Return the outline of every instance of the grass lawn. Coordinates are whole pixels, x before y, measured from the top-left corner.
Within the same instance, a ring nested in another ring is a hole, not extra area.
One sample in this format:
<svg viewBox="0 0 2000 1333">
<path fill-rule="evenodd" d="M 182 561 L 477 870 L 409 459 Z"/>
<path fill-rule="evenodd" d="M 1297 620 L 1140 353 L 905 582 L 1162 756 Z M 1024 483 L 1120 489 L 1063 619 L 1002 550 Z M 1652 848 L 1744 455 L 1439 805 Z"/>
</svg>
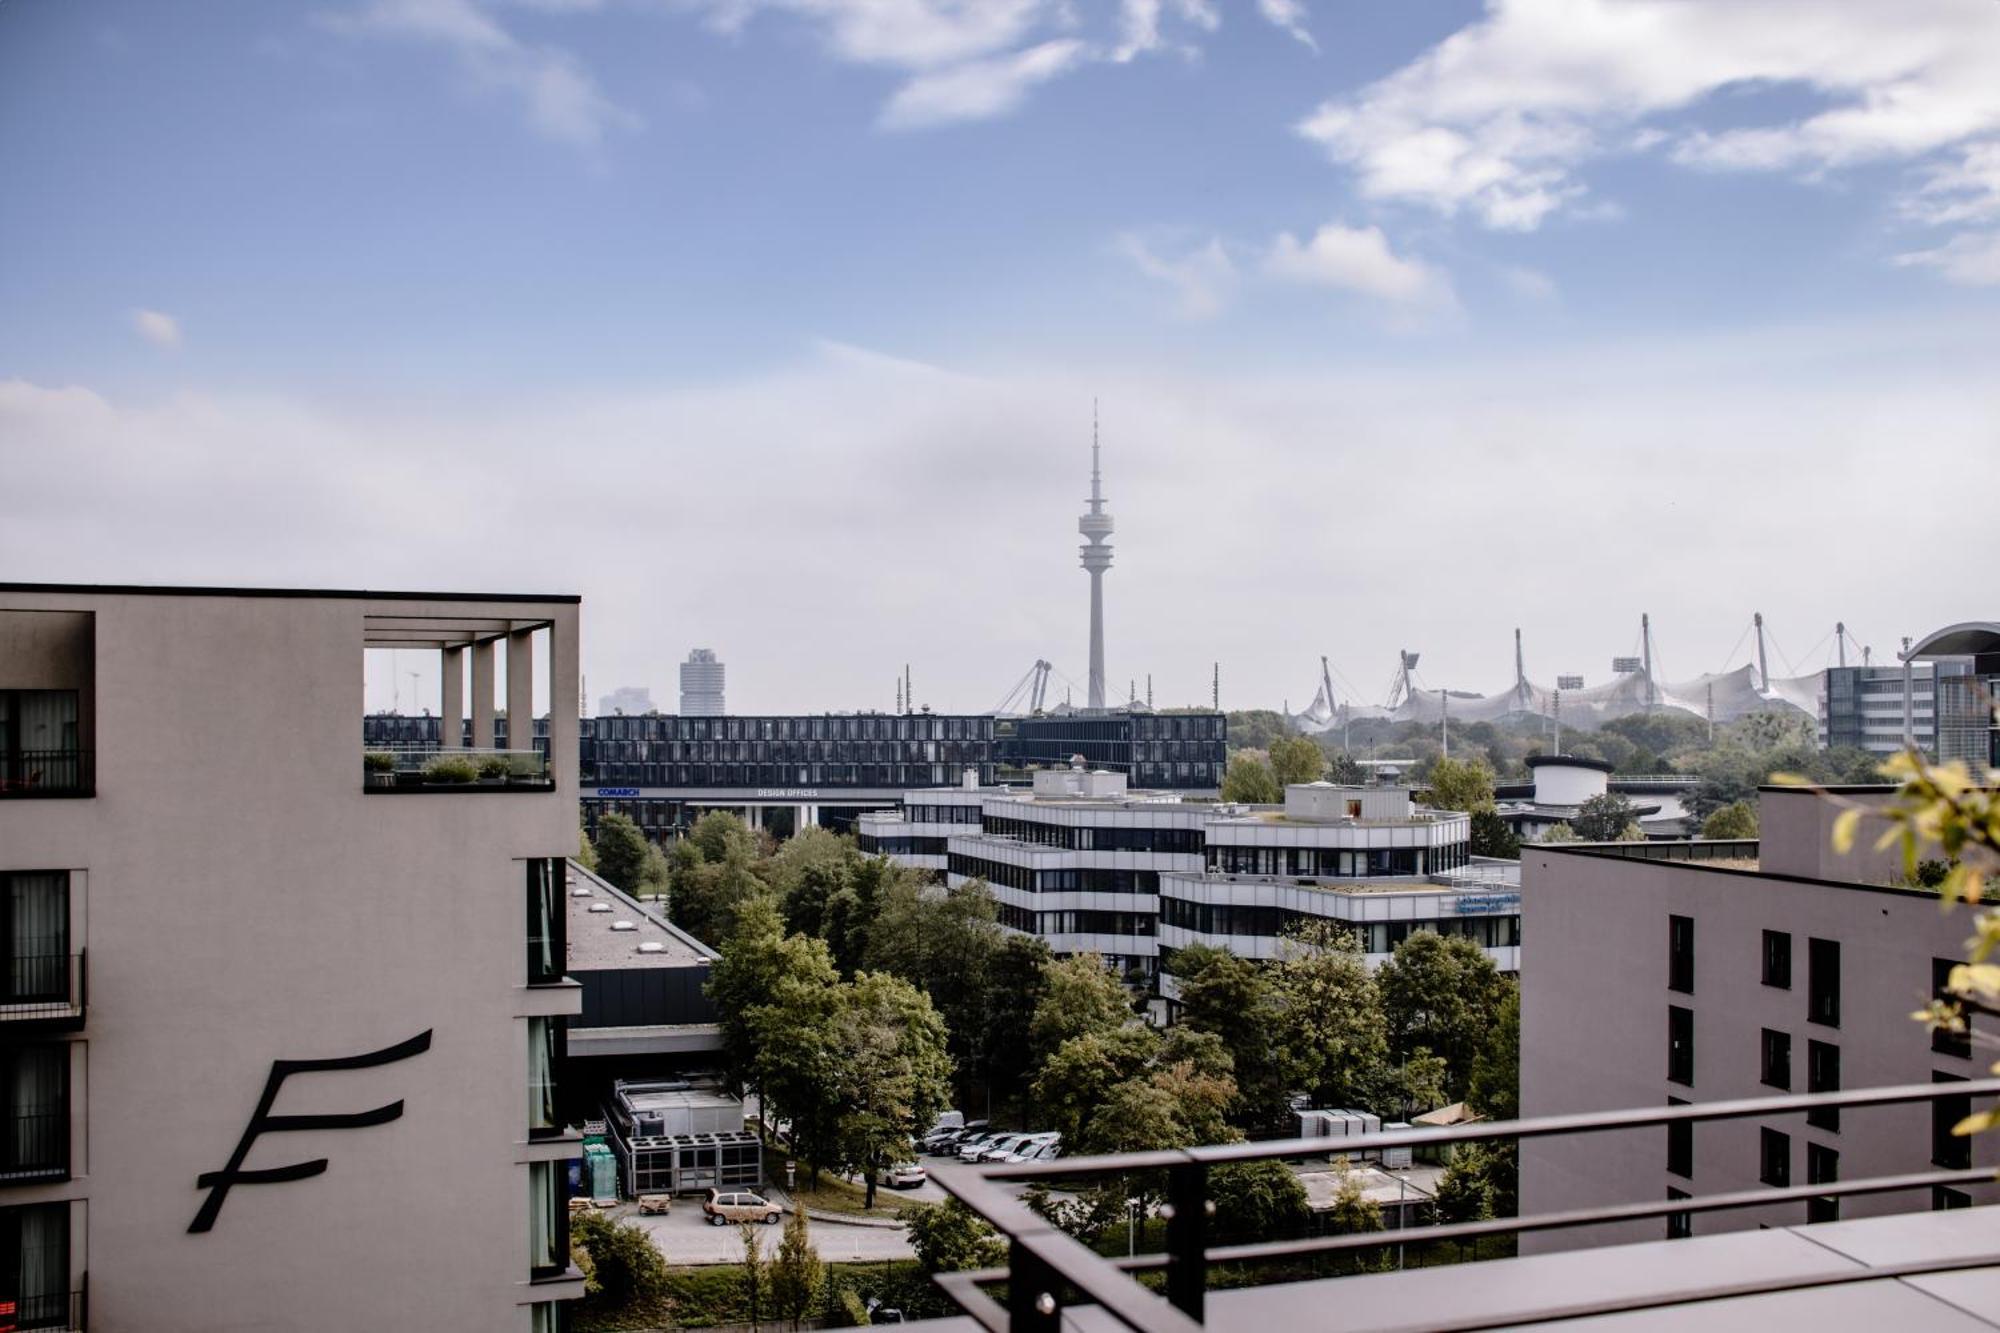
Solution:
<svg viewBox="0 0 2000 1333">
<path fill-rule="evenodd" d="M 810 1176 L 801 1170 L 798 1177 L 800 1187 L 791 1192 L 793 1198 L 810 1209 L 822 1212 L 848 1214 L 892 1220 L 900 1208 L 924 1208 L 932 1205 L 905 1196 L 903 1192 L 878 1185 L 875 1207 L 871 1210 L 864 1208 L 865 1187 L 839 1178 L 829 1173 L 823 1174 L 818 1189 L 808 1188 Z"/>
</svg>

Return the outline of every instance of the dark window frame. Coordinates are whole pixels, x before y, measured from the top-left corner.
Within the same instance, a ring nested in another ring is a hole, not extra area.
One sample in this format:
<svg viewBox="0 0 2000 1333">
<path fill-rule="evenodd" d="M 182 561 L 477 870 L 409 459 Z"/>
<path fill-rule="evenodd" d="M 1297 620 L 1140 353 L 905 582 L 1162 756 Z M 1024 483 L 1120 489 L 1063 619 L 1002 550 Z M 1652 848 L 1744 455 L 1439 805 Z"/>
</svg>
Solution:
<svg viewBox="0 0 2000 1333">
<path fill-rule="evenodd" d="M 1693 994 L 1695 985 L 1694 919 L 1689 916 L 1669 915 L 1669 948 L 1668 989 L 1679 993 Z"/>
<path fill-rule="evenodd" d="M 1790 1135 L 1763 1125 L 1759 1134 L 1759 1179 L 1761 1183 L 1778 1188 L 1788 1188 L 1790 1183 L 1790 1163 L 1791 1141 Z"/>
<path fill-rule="evenodd" d="M 1668 1059 L 1668 1081 L 1690 1087 L 1694 1085 L 1694 1011 L 1680 1006 L 1669 1006 Z"/>
<path fill-rule="evenodd" d="M 1839 941 L 1808 937 L 1808 1022 L 1837 1029 L 1840 1025 L 1841 954 Z"/>
<path fill-rule="evenodd" d="M 1760 1043 L 1760 1082 L 1765 1085 L 1787 1091 L 1791 1089 L 1791 1034 L 1780 1030 L 1766 1028 L 1761 1030 Z"/>
<path fill-rule="evenodd" d="M 1792 954 L 1790 933 L 1766 929 L 1762 933 L 1762 984 L 1773 988 L 1790 989 L 1792 982 Z"/>
<path fill-rule="evenodd" d="M 1807 1093 L 1837 1092 L 1841 1090 L 1841 1048 L 1836 1044 L 1809 1039 L 1807 1049 Z M 1809 1109 L 1806 1118 L 1807 1126 L 1833 1133 L 1839 1133 L 1841 1108 L 1829 1106 Z"/>
</svg>

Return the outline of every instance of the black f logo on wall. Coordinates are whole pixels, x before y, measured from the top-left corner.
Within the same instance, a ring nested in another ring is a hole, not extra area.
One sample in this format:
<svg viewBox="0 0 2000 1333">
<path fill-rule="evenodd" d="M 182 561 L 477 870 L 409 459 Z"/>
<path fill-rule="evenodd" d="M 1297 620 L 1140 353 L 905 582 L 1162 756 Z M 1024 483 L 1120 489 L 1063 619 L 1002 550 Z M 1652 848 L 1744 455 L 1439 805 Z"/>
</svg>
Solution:
<svg viewBox="0 0 2000 1333">
<path fill-rule="evenodd" d="M 400 1100 L 362 1112 L 312 1115 L 272 1115 L 271 1110 L 286 1079 L 293 1074 L 355 1070 L 376 1067 L 402 1061 L 430 1049 L 432 1029 L 392 1046 L 359 1055 L 319 1060 L 274 1060 L 255 1112 L 227 1165 L 221 1170 L 198 1175 L 196 1188 L 207 1188 L 210 1193 L 188 1229 L 189 1233 L 207 1233 L 213 1226 L 230 1189 L 236 1184 L 272 1184 L 306 1179 L 326 1172 L 329 1160 L 323 1158 L 272 1168 L 243 1170 L 243 1164 L 257 1139 L 263 1134 L 333 1129 L 355 1129 L 388 1123 L 403 1116 L 404 1102 Z"/>
</svg>

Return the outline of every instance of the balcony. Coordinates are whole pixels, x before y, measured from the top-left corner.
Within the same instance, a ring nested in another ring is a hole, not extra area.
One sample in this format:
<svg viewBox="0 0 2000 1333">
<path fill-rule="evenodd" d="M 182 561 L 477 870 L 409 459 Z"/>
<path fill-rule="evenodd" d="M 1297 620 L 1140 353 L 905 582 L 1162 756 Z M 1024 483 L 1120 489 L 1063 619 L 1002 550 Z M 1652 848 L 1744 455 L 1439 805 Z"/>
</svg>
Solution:
<svg viewBox="0 0 2000 1333">
<path fill-rule="evenodd" d="M 551 791 L 556 787 L 546 756 L 535 750 L 452 748 L 422 744 L 366 750 L 363 756 L 364 790 L 370 794 L 445 793 Z"/>
<path fill-rule="evenodd" d="M 977 1325 L 993 1333 L 1053 1333 L 1070 1327 L 1192 1333 L 1202 1327 L 1442 1330 L 1522 1326 L 1590 1318 L 1596 1328 L 1630 1317 L 1636 1327 L 1945 1327 L 1948 1319 L 1969 1315 L 1966 1327 L 2000 1326 L 2000 1208 L 1882 1216 L 1796 1228 L 1789 1226 L 1398 1272 L 1322 1277 L 1354 1261 L 1463 1246 L 1523 1233 L 1786 1205 L 1805 1223 L 1818 1203 L 1838 1197 L 1962 1190 L 1994 1183 L 1992 1169 L 1933 1170 L 1386 1231 L 1209 1245 L 1208 1171 L 1222 1164 L 1326 1155 L 1328 1139 L 1237 1144 L 936 1171 L 931 1178 L 999 1230 L 1009 1247 L 1008 1267 L 938 1274 L 935 1279 Z M 1423 1148 L 1793 1115 L 1834 1107 L 1895 1106 L 2000 1094 L 2000 1078 L 1380 1132 L 1341 1141 L 1346 1151 Z M 1166 1252 L 1106 1259 L 1031 1210 L 1007 1185 L 1037 1183 L 1058 1188 L 1107 1177 L 1163 1182 Z M 1210 1294 L 1210 1270 L 1228 1264 L 1235 1289 Z M 1257 1281 L 1275 1265 L 1293 1280 Z M 1004 1306 L 985 1290 L 1005 1284 Z"/>
<path fill-rule="evenodd" d="M 82 951 L 71 953 L 17 955 L 0 972 L 0 1034 L 13 1035 L 35 1030 L 60 1031 L 80 1029 L 84 1025 L 87 997 L 86 953 Z"/>
<path fill-rule="evenodd" d="M 27 1333 L 31 1330 L 80 1331 L 87 1329 L 87 1292 L 81 1290 L 45 1295 L 25 1295 L 10 1299 L 0 1297 L 0 1333 Z"/>
<path fill-rule="evenodd" d="M 0 750 L 0 799 L 65 798 L 94 796 L 94 756 L 92 751 L 79 749 L 35 750 Z"/>
</svg>

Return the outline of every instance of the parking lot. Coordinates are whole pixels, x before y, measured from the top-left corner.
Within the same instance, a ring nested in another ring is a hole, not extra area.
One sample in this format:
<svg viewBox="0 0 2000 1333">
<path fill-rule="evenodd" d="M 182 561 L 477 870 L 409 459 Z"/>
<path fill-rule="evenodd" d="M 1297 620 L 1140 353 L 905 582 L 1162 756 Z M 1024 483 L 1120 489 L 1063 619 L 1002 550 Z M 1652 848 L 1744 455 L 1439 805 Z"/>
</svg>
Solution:
<svg viewBox="0 0 2000 1333">
<path fill-rule="evenodd" d="M 622 1205 L 613 1215 L 628 1219 L 648 1232 L 669 1265 L 703 1265 L 741 1262 L 743 1244 L 738 1226 L 711 1226 L 701 1211 L 700 1197 L 675 1198 L 670 1214 L 639 1217 L 633 1205 Z M 888 1226 L 840 1223 L 811 1218 L 811 1238 L 824 1262 L 855 1262 L 913 1258 L 905 1231 L 900 1225 Z M 771 1226 L 752 1224 L 749 1228 L 767 1256 L 775 1250 L 783 1229 L 782 1224 Z M 886 1218 L 892 1214 L 897 1192 L 884 1191 L 888 1197 L 881 1206 Z"/>
</svg>

